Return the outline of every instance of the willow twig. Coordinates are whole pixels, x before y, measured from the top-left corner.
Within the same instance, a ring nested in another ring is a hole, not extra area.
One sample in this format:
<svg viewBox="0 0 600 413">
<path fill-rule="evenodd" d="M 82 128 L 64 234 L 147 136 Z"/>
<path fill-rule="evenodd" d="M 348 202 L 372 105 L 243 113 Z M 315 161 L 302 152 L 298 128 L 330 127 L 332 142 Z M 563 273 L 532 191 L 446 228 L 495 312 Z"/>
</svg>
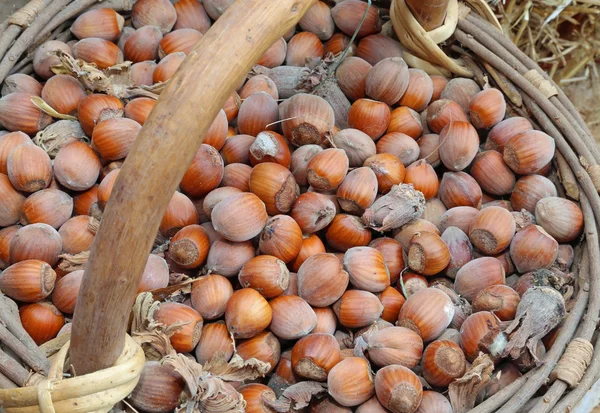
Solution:
<svg viewBox="0 0 600 413">
<path fill-rule="evenodd" d="M 4 56 L 0 64 L 0 84 L 4 79 L 21 56 L 27 49 L 50 19 L 62 9 L 69 4 L 70 0 L 54 0 L 51 4 L 46 7 L 35 19 L 31 24 L 18 38 L 10 49 Z"/>
<path fill-rule="evenodd" d="M 49 360 L 39 352 L 32 352 L 20 341 L 0 322 L 0 341 L 16 354 L 21 360 L 35 371 L 39 373 L 43 373 L 47 374 L 50 366 Z"/>
<path fill-rule="evenodd" d="M 39 357 L 43 357 L 43 353 L 39 349 L 37 345 L 24 329 L 21 324 L 16 304 L 6 296 L 0 292 L 0 322 L 20 341 L 32 352 L 37 352 Z"/>
<path fill-rule="evenodd" d="M 568 112 L 591 138 L 592 134 L 578 111 L 567 96 L 562 90 L 545 71 L 541 69 L 537 63 L 524 53 L 505 35 L 475 13 L 469 13 L 466 18 L 467 20 L 486 32 L 490 36 L 504 47 L 510 54 L 514 56 L 529 70 L 534 69 L 539 73 L 556 88 L 558 93 L 557 98 L 550 98 L 555 104 L 555 99 L 559 101 Z M 596 145 L 592 140 L 588 144 Z M 596 162 L 600 162 L 599 158 Z"/>
<path fill-rule="evenodd" d="M 588 136 L 579 127 L 570 123 L 566 115 L 553 105 L 548 98 L 522 75 L 527 72 L 527 68 L 499 43 L 478 27 L 464 19 L 459 19 L 458 28 L 455 33 L 458 40 L 501 72 L 526 93 L 533 98 L 540 107 L 549 115 L 556 125 L 569 139 L 574 148 L 593 165 L 597 164 L 600 157 L 600 152 L 597 148 L 593 149 L 585 143 L 592 138 Z"/>
<path fill-rule="evenodd" d="M 559 151 L 556 155 L 556 162 L 560 180 L 566 192 L 567 196 L 575 200 L 579 200 L 580 196 L 579 188 L 576 177 L 562 154 Z"/>
<path fill-rule="evenodd" d="M 540 374 L 542 367 L 533 370 L 522 376 L 500 391 L 471 410 L 469 413 L 492 413 L 505 404 L 521 389 L 535 382 L 538 388 L 545 383 L 551 368 L 547 371 L 544 371 L 545 375 Z M 567 317 L 562 328 L 560 330 L 557 338 L 552 347 L 548 352 L 543 359 L 544 363 L 551 363 L 553 366 L 563 353 L 566 346 L 573 336 L 576 328 L 583 315 L 587 305 L 589 293 L 581 289 L 577 297 L 575 305 Z M 515 403 L 515 408 L 524 404 L 525 400 L 521 403 Z"/>
<path fill-rule="evenodd" d="M 562 396 L 568 387 L 568 386 L 563 380 L 556 380 L 545 394 L 537 402 L 531 409 L 530 413 L 545 413 L 549 412 Z M 580 265 L 576 272 L 578 273 L 577 278 L 581 278 L 581 273 L 589 279 L 589 255 L 586 247 L 583 252 Z M 589 298 L 589 293 L 587 290 L 585 293 Z M 579 330 L 575 335 L 580 336 Z"/>
<path fill-rule="evenodd" d="M 15 388 L 19 387 L 11 380 L 4 375 L 5 374 L 0 373 L 0 389 L 8 389 Z"/>
<path fill-rule="evenodd" d="M 29 378 L 30 374 L 22 365 L 15 360 L 2 350 L 0 348 L 0 373 L 1 373 L 16 384 L 20 386 L 25 386 Z"/>
</svg>

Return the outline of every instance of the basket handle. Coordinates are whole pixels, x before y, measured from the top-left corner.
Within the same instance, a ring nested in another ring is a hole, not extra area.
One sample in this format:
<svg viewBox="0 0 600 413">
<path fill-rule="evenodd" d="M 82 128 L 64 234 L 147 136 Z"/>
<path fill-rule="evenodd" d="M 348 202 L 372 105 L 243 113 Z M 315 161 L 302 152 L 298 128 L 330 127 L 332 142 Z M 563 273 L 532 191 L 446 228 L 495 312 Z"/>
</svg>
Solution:
<svg viewBox="0 0 600 413">
<path fill-rule="evenodd" d="M 202 38 L 170 80 L 142 129 L 122 168 L 103 216 L 102 224 L 94 241 L 77 301 L 78 305 L 74 315 L 70 357 L 77 376 L 112 366 L 122 351 L 129 316 L 139 282 L 162 217 L 173 194 L 217 113 L 254 64 L 274 42 L 299 21 L 315 0 L 237 0 Z"/>
</svg>

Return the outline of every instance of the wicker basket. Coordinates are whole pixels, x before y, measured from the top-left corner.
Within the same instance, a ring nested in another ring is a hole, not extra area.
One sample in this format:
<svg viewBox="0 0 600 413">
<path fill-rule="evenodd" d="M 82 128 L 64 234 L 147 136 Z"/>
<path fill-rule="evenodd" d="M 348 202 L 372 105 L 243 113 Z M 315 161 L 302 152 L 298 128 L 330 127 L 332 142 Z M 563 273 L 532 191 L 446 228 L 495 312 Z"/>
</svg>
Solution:
<svg viewBox="0 0 600 413">
<path fill-rule="evenodd" d="M 585 221 L 585 241 L 580 259 L 574 267 L 582 282 L 575 301 L 551 349 L 544 357 L 542 364 L 473 409 L 473 413 L 529 411 L 533 413 L 569 411 L 578 403 L 600 374 L 599 342 L 590 343 L 597 324 L 600 307 L 600 251 L 596 221 L 600 219 L 600 153 L 589 130 L 576 109 L 561 90 L 539 67 L 500 32 L 498 22 L 484 1 L 469 0 L 464 3 L 451 0 L 448 16 L 443 27 L 428 33 L 416 22 L 403 0 L 394 0 L 390 10 L 391 19 L 398 37 L 408 51 L 406 59 L 410 65 L 419 66 L 431 73 L 446 73 L 474 77 L 481 86 L 492 81 L 505 93 L 512 113 L 530 118 L 541 129 L 554 138 L 558 151 L 555 166 L 563 183 L 562 195 L 580 202 Z M 32 49 L 47 39 L 69 40 L 69 21 L 90 7 L 110 7 L 120 11 L 130 10 L 132 0 L 34 0 L 0 25 L 0 83 L 11 72 L 31 73 Z M 90 387 L 98 376 L 91 375 L 55 382 L 51 379 L 36 387 L 0 391 L 0 406 L 5 405 L 7 412 L 44 412 L 105 411 L 98 405 L 68 410 L 58 403 L 48 403 L 48 386 L 54 386 L 53 398 L 63 386 L 67 389 L 59 401 L 82 396 L 76 389 L 79 385 Z M 116 372 L 126 365 L 134 371 L 139 366 L 139 350 L 127 346 Z M 153 115 L 154 120 L 163 115 L 176 90 L 174 86 L 166 89 Z M 122 390 L 112 402 L 126 395 L 137 379 L 127 376 L 127 380 L 121 380 Z M 257 52 L 243 55 L 245 65 L 237 75 L 250 66 L 261 55 Z M 228 87 L 211 96 L 216 103 L 223 102 L 230 92 Z M 541 387 L 547 384 L 551 381 L 542 397 L 534 397 Z M 97 390 L 105 393 L 112 392 L 109 385 Z M 162 164 L 148 180 L 162 173 Z M 158 206 L 154 217 L 159 219 L 162 206 Z M 294 14 L 298 8 L 295 4 L 288 12 Z M 577 366 L 575 373 L 564 366 Z M 310 1 L 305 1 L 300 9 L 305 10 Z M 134 152 L 139 152 L 144 145 L 137 145 Z M 172 185 L 165 187 L 175 189 L 176 176 Z M 212 45 L 212 38 L 202 45 Z M 293 16 L 296 22 L 301 16 Z M 66 355 L 66 347 L 60 353 Z"/>
</svg>

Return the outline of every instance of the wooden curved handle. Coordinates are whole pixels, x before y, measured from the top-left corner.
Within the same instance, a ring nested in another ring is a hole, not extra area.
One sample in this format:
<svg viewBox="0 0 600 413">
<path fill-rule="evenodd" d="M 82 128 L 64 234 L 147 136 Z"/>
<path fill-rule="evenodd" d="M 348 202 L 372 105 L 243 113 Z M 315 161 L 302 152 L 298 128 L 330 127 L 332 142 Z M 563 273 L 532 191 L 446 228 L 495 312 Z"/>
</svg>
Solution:
<svg viewBox="0 0 600 413">
<path fill-rule="evenodd" d="M 225 102 L 253 65 L 273 43 L 297 22 L 316 0 L 237 0 L 201 39 L 169 82 L 141 131 L 122 168 L 103 216 L 102 224 L 96 236 L 85 272 L 74 315 L 70 357 L 76 374 L 81 375 L 111 366 L 119 356 L 123 348 L 128 319 L 141 276 L 161 220 L 173 193 L 202 142 L 204 135 Z"/>
</svg>

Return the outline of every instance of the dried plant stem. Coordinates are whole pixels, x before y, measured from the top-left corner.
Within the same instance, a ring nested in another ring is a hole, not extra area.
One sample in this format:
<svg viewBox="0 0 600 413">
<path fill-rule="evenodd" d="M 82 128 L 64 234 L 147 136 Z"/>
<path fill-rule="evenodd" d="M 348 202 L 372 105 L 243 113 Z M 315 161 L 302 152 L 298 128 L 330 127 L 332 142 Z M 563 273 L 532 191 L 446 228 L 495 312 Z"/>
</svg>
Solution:
<svg viewBox="0 0 600 413">
<path fill-rule="evenodd" d="M 4 81 L 10 70 L 21 56 L 27 49 L 52 17 L 69 4 L 70 0 L 54 0 L 51 4 L 46 7 L 35 19 L 28 28 L 24 31 L 5 55 L 0 63 L 0 83 Z"/>
<path fill-rule="evenodd" d="M 11 380 L 7 378 L 4 374 L 0 373 L 0 389 L 6 389 L 17 388 L 18 386 Z"/>
<path fill-rule="evenodd" d="M 580 196 L 579 187 L 577 183 L 577 180 L 573 172 L 569 166 L 563 155 L 560 152 L 556 154 L 556 160 L 557 168 L 560 178 L 561 183 L 565 190 L 567 195 L 572 199 L 579 200 Z"/>
<path fill-rule="evenodd" d="M 32 352 L 20 341 L 0 322 L 0 341 L 16 354 L 21 360 L 35 371 L 39 373 L 46 373 L 47 375 L 50 365 L 48 359 L 38 352 Z"/>
<path fill-rule="evenodd" d="M 31 352 L 35 354 L 38 360 L 45 358 L 43 354 L 40 350 L 37 345 L 24 329 L 21 324 L 16 304 L 6 296 L 0 293 L 0 323 Z"/>
<path fill-rule="evenodd" d="M 548 391 L 537 402 L 531 409 L 530 413 L 547 413 L 560 399 L 568 387 L 568 386 L 563 380 L 556 380 Z M 589 274 L 588 274 L 590 266 L 588 248 L 584 248 L 583 254 L 581 256 L 581 262 L 576 272 L 579 274 L 575 277 L 577 278 L 586 277 L 584 278 L 589 278 Z M 575 336 L 581 337 L 581 324 Z M 584 293 L 589 296 L 589 291 L 585 291 Z M 580 291 L 584 291 L 581 288 Z M 587 203 L 588 207 L 589 203 Z"/>
<path fill-rule="evenodd" d="M 1 373 L 16 384 L 20 386 L 25 386 L 29 378 L 30 374 L 20 363 L 15 360 L 2 350 L 0 348 L 0 373 Z"/>
</svg>

